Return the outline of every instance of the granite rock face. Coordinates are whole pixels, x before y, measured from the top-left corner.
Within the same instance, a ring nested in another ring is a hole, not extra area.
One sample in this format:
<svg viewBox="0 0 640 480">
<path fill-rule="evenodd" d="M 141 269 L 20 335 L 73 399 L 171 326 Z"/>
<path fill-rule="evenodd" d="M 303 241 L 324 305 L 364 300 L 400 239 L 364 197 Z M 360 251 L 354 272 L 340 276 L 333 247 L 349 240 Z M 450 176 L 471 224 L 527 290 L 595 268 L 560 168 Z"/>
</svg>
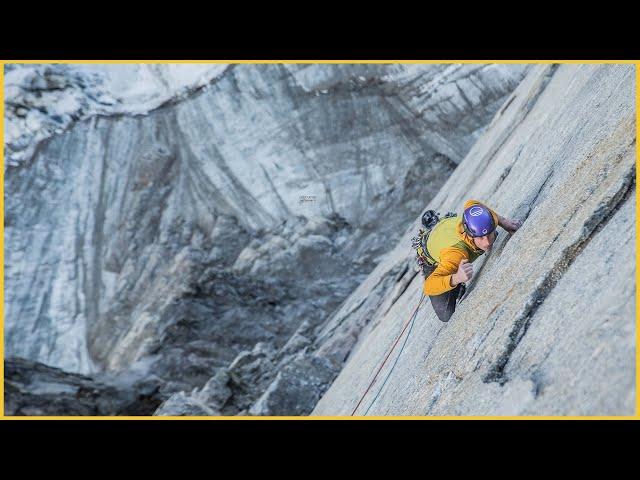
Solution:
<svg viewBox="0 0 640 480">
<path fill-rule="evenodd" d="M 396 348 L 371 389 L 364 395 L 376 372 L 421 298 L 423 279 L 408 267 L 397 283 L 384 281 L 394 277 L 398 269 L 410 262 L 410 238 L 420 225 L 418 219 L 319 333 L 314 355 L 329 359 L 342 347 L 346 363 L 311 415 L 633 415 L 635 407 L 635 288 L 636 118 L 634 65 L 540 65 L 532 69 L 507 101 L 487 129 L 427 208 L 460 212 L 465 199 L 481 199 L 503 216 L 525 222 L 513 236 L 501 229 L 493 250 L 474 263 L 475 275 L 449 323 L 440 323 L 429 302 L 423 302 L 401 356 Z"/>
<path fill-rule="evenodd" d="M 360 312 L 377 308 L 378 294 L 344 302 L 383 258 L 426 202 L 433 198 L 531 67 L 514 65 L 232 65 L 205 87 L 139 116 L 105 113 L 72 119 L 64 131 L 33 145 L 33 155 L 5 168 L 5 355 L 20 357 L 84 375 L 124 375 L 133 370 L 161 379 L 159 398 L 174 399 L 159 412 L 193 412 L 204 404 L 206 411 L 235 414 L 309 413 L 340 368 L 365 322 L 349 323 L 348 333 L 330 326 L 354 307 Z M 405 265 L 387 271 L 378 288 L 406 284 Z M 287 398 L 291 389 L 299 399 Z"/>
</svg>

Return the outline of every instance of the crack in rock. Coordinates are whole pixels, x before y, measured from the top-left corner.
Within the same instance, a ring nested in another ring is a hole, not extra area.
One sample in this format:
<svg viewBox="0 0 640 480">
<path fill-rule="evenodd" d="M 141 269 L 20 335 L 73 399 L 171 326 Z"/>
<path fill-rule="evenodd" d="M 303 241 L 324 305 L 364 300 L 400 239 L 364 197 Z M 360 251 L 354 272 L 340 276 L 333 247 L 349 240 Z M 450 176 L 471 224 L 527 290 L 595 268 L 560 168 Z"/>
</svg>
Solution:
<svg viewBox="0 0 640 480">
<path fill-rule="evenodd" d="M 584 223 L 581 236 L 577 241 L 565 249 L 560 259 L 551 269 L 533 293 L 522 313 L 516 320 L 512 329 L 508 336 L 509 340 L 504 351 L 483 379 L 484 383 L 498 383 L 502 386 L 509 381 L 505 374 L 505 369 L 513 353 L 525 335 L 531 323 L 533 317 L 537 311 L 565 273 L 596 234 L 605 227 L 614 214 L 635 189 L 635 164 L 628 174 L 624 178 L 620 189 L 607 201 L 601 204 Z"/>
</svg>

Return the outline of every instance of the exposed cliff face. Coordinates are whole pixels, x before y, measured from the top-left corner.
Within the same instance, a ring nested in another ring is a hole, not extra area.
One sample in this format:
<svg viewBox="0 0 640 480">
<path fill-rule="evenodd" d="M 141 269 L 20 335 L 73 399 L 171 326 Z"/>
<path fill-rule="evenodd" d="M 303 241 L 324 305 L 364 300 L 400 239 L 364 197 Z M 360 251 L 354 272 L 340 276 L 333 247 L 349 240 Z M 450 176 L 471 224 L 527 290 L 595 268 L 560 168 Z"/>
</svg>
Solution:
<svg viewBox="0 0 640 480">
<path fill-rule="evenodd" d="M 523 220 L 525 225 L 512 236 L 502 231 L 492 251 L 473 264 L 476 274 L 450 322 L 440 323 L 428 302 L 422 305 L 404 350 L 388 378 L 399 348 L 394 353 L 358 409 L 356 415 L 633 415 L 635 404 L 635 262 L 636 142 L 635 67 L 622 65 L 538 66 L 532 69 L 428 207 L 441 211 L 460 211 L 467 198 L 481 199 L 503 216 Z M 342 341 L 349 360 L 314 410 L 312 415 L 350 415 L 363 396 L 380 364 L 421 298 L 423 280 L 410 269 L 395 273 L 411 262 L 410 239 L 420 223 L 416 221 L 394 248 L 349 298 L 318 336 L 315 355 L 324 358 Z M 353 349 L 352 328 L 366 324 Z"/>
<path fill-rule="evenodd" d="M 5 170 L 5 350 L 7 357 L 22 357 L 83 374 L 126 372 L 134 367 L 161 383 L 163 399 L 176 392 L 197 390 L 194 401 L 222 414 L 308 413 L 338 370 L 351 344 L 337 338 L 328 358 L 309 356 L 317 330 L 371 271 L 427 201 L 434 196 L 529 67 L 480 65 L 453 66 L 322 66 L 242 65 L 227 68 L 214 82 L 181 101 L 168 103 L 145 116 L 95 115 L 38 144 L 33 157 Z M 278 396 L 284 386 L 294 386 L 299 397 Z M 383 284 L 394 283 L 393 274 Z"/>
</svg>

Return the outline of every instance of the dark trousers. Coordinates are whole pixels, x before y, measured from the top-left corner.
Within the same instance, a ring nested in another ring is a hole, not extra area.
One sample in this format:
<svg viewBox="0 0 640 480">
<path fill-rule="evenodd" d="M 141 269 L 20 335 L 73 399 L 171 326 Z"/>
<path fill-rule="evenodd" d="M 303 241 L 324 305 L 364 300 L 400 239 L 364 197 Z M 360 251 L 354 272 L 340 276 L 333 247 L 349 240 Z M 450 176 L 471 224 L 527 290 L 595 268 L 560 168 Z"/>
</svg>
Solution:
<svg viewBox="0 0 640 480">
<path fill-rule="evenodd" d="M 457 299 L 464 294 L 464 284 L 458 284 L 456 287 L 442 294 L 433 296 L 429 296 L 432 306 L 439 319 L 443 322 L 448 322 L 455 310 Z M 423 268 L 424 277 L 427 278 L 437 267 L 426 265 Z"/>
</svg>

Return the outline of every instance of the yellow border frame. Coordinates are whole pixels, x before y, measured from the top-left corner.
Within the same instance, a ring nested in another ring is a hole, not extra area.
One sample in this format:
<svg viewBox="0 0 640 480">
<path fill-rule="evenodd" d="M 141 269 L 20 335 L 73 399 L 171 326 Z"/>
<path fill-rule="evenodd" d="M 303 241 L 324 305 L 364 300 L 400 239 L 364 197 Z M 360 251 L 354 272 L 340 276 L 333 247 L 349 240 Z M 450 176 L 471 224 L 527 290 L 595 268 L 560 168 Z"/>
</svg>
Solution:
<svg viewBox="0 0 640 480">
<path fill-rule="evenodd" d="M 54 64 L 58 63 L 71 64 L 165 64 L 169 63 L 190 64 L 353 64 L 479 64 L 483 63 L 510 64 L 630 64 L 636 65 L 636 186 L 638 179 L 638 148 L 637 139 L 640 128 L 637 106 L 640 100 L 640 60 L 453 60 L 261 60 L 227 60 L 223 61 L 211 60 L 104 60 L 0 60 L 0 113 L 2 117 L 0 124 L 0 162 L 2 166 L 0 173 L 0 231 L 2 235 L 0 239 L 0 268 L 2 274 L 0 278 L 0 357 L 0 420 L 26 421 L 39 420 L 157 420 L 161 421 L 176 420 L 236 420 L 240 421 L 253 420 L 375 420 L 500 420 L 619 420 L 640 419 L 640 401 L 638 395 L 638 387 L 640 383 L 640 358 L 637 353 L 640 340 L 637 299 L 640 288 L 638 284 L 638 273 L 636 269 L 636 407 L 635 416 L 437 416 L 382 416 L 360 417 L 338 416 L 265 416 L 256 417 L 214 416 L 164 416 L 160 417 L 144 416 L 16 416 L 4 416 L 4 65 L 8 63 L 39 64 L 43 63 Z M 638 195 L 636 197 L 636 267 L 638 263 L 638 224 L 637 213 L 640 206 Z"/>
</svg>

